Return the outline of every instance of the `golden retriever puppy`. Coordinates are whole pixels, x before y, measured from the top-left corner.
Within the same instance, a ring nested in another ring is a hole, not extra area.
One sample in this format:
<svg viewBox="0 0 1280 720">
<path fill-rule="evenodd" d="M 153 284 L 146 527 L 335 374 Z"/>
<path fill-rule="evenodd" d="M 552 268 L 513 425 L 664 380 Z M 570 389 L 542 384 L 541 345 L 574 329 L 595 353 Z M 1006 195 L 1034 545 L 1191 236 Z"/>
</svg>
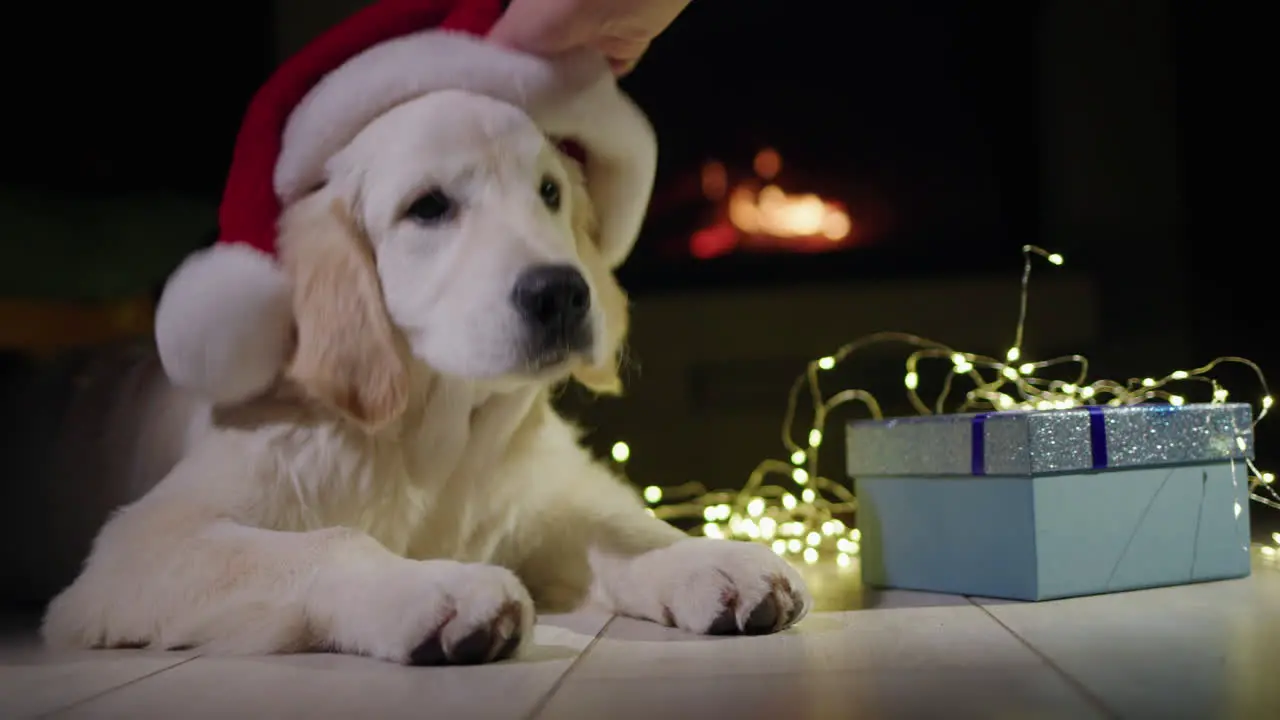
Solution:
<svg viewBox="0 0 1280 720">
<path fill-rule="evenodd" d="M 328 163 L 326 184 L 288 209 L 281 225 L 281 258 L 293 284 L 297 348 L 283 379 L 268 396 L 230 408 L 195 407 L 185 416 L 180 462 L 141 499 L 121 509 L 102 529 L 80 576 L 48 606 L 42 634 L 54 646 L 199 648 L 222 653 L 344 652 L 413 664 L 471 664 L 511 657 L 529 636 L 535 608 L 564 609 L 591 599 L 615 612 L 700 633 L 770 633 L 793 625 L 811 605 L 805 585 L 793 568 L 763 545 L 690 537 L 647 514 L 636 493 L 580 448 L 576 431 L 549 406 L 549 391 L 572 376 L 601 391 L 616 389 L 616 356 L 626 331 L 626 299 L 598 252 L 586 194 L 574 163 L 558 153 L 522 109 L 458 90 L 413 99 L 378 117 Z M 176 400 L 151 411 L 172 413 Z"/>
</svg>

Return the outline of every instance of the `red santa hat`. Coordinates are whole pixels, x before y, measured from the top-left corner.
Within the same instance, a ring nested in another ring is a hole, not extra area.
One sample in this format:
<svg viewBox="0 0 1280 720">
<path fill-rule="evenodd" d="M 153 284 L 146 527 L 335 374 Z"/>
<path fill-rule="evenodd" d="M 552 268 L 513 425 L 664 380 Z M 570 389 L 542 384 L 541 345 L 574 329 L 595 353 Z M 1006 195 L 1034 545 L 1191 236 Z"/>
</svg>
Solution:
<svg viewBox="0 0 1280 720">
<path fill-rule="evenodd" d="M 250 103 L 239 134 L 219 214 L 219 242 L 190 256 L 169 279 L 156 313 L 156 339 L 162 363 L 172 382 L 222 404 L 259 395 L 273 384 L 291 352 L 293 328 L 289 284 L 275 260 L 277 223 L 283 208 L 323 183 L 325 163 L 373 119 L 395 106 L 430 92 L 450 89 L 471 91 L 520 106 L 551 136 L 579 150 L 589 192 L 599 218 L 600 241 L 605 258 L 614 268 L 624 260 L 637 236 L 650 195 L 656 164 L 656 141 L 646 117 L 619 91 L 604 59 L 593 53 L 581 53 L 551 61 L 511 51 L 481 41 L 502 12 L 502 0 L 381 0 L 328 31 L 279 67 Z"/>
</svg>

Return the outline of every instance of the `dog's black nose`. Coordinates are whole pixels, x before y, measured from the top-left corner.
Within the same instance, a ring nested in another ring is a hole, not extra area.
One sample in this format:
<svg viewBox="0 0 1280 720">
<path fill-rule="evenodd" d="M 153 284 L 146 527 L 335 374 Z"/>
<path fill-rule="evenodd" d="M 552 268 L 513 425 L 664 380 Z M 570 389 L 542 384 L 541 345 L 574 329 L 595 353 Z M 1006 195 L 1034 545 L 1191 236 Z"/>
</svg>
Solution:
<svg viewBox="0 0 1280 720">
<path fill-rule="evenodd" d="M 590 290 L 585 279 L 579 271 L 568 265 L 546 265 L 532 268 L 524 272 L 516 281 L 513 293 L 513 301 L 524 319 L 553 338 L 563 338 L 571 335 L 585 320 L 590 309 Z"/>
</svg>

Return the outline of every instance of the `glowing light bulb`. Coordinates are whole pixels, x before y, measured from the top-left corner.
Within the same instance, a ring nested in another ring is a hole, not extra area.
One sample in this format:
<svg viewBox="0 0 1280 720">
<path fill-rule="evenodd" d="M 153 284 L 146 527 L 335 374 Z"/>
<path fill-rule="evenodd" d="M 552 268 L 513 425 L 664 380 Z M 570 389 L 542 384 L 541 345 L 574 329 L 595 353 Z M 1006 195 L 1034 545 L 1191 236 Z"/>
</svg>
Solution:
<svg viewBox="0 0 1280 720">
<path fill-rule="evenodd" d="M 777 530 L 777 523 L 772 517 L 762 517 L 759 522 L 759 527 L 761 535 L 766 539 L 770 539 L 773 538 Z"/>
<path fill-rule="evenodd" d="M 821 430 L 815 428 L 810 431 L 808 436 L 809 446 L 815 448 L 821 445 L 823 438 Z"/>
<path fill-rule="evenodd" d="M 1183 370 L 1179 370 L 1174 372 L 1169 377 L 1174 380 L 1183 380 L 1189 378 L 1189 373 Z"/>
<path fill-rule="evenodd" d="M 655 504 L 661 501 L 663 497 L 663 492 L 661 488 L 656 486 L 647 486 L 643 492 L 643 496 L 646 501 L 651 504 Z"/>
<path fill-rule="evenodd" d="M 764 514 L 765 506 L 765 502 L 763 498 L 756 497 L 752 499 L 747 506 L 748 515 L 752 517 L 759 517 Z"/>
<path fill-rule="evenodd" d="M 792 553 L 796 553 L 801 551 L 803 549 L 803 545 L 799 539 L 792 539 L 787 541 L 787 550 Z"/>
<path fill-rule="evenodd" d="M 803 558 L 806 564 L 815 564 L 819 558 L 818 551 L 814 548 L 810 547 L 803 550 Z"/>
<path fill-rule="evenodd" d="M 834 357 L 827 356 L 820 359 L 817 362 L 818 367 L 823 370 L 829 370 L 835 367 L 836 362 Z"/>
<path fill-rule="evenodd" d="M 1142 386 L 1149 388 L 1155 386 L 1156 382 L 1153 378 L 1144 378 L 1141 382 Z"/>
<path fill-rule="evenodd" d="M 1213 396 L 1214 401 L 1219 402 L 1225 402 L 1229 396 L 1229 392 L 1224 388 L 1219 388 L 1214 391 Z"/>
<path fill-rule="evenodd" d="M 630 449 L 627 443 L 623 442 L 615 442 L 611 449 L 611 455 L 615 462 L 620 463 L 626 463 L 630 456 Z"/>
<path fill-rule="evenodd" d="M 1031 363 L 1023 363 L 1018 369 L 1019 373 L 1023 375 L 1029 375 L 1033 373 L 1036 367 Z"/>
<path fill-rule="evenodd" d="M 816 499 L 816 494 L 814 490 L 810 488 L 805 488 L 801 494 L 802 500 L 806 503 L 813 503 Z"/>
<path fill-rule="evenodd" d="M 1014 380 L 1018 379 L 1018 373 L 1016 369 L 1011 366 L 1004 366 L 1001 372 L 1007 379 Z"/>
<path fill-rule="evenodd" d="M 819 533 L 815 532 L 810 532 L 806 537 L 805 541 L 808 546 L 815 547 L 821 544 L 821 537 Z"/>
<path fill-rule="evenodd" d="M 1276 548 L 1269 546 L 1263 546 L 1259 549 L 1262 555 L 1268 558 L 1273 558 L 1277 555 Z"/>
<path fill-rule="evenodd" d="M 787 550 L 787 543 L 783 540 L 776 540 L 771 543 L 771 548 L 776 554 L 781 555 L 785 554 Z"/>
<path fill-rule="evenodd" d="M 1270 409 L 1273 404 L 1273 400 L 1272 396 L 1267 395 L 1262 398 L 1262 407 L 1265 409 Z"/>
<path fill-rule="evenodd" d="M 852 561 L 849 555 L 844 553 L 839 553 L 837 556 L 837 565 L 842 568 L 846 568 L 850 566 Z"/>
<path fill-rule="evenodd" d="M 1169 403 L 1174 406 L 1180 406 L 1185 403 L 1185 399 L 1181 396 L 1175 395 L 1169 396 Z"/>
<path fill-rule="evenodd" d="M 1081 398 L 1088 399 L 1094 396 L 1095 392 L 1094 388 L 1091 386 L 1086 386 L 1081 388 L 1079 394 Z"/>
<path fill-rule="evenodd" d="M 1056 265 L 1061 265 L 1064 263 L 1064 259 L 1062 255 L 1058 253 L 1052 253 L 1047 258 L 1050 263 Z"/>
<path fill-rule="evenodd" d="M 720 539 L 724 539 L 724 534 L 720 526 L 714 523 L 706 523 L 703 527 L 704 536 L 711 538 Z"/>
<path fill-rule="evenodd" d="M 1280 532 L 1273 532 L 1271 536 L 1272 540 L 1280 546 Z"/>
<path fill-rule="evenodd" d="M 1006 357 L 1007 361 L 1011 363 L 1016 362 L 1020 359 L 1020 348 L 1016 347 L 1012 347 L 1006 352 Z"/>
<path fill-rule="evenodd" d="M 1273 473 L 1267 472 L 1262 474 L 1261 479 L 1262 484 L 1269 484 L 1273 483 L 1275 478 Z"/>
<path fill-rule="evenodd" d="M 904 385 L 909 390 L 913 390 L 917 389 L 919 380 L 918 374 L 915 372 L 908 372 L 904 378 Z"/>
<path fill-rule="evenodd" d="M 800 465 L 804 464 L 807 458 L 805 452 L 801 450 L 796 450 L 791 456 L 791 462 L 795 465 Z"/>
<path fill-rule="evenodd" d="M 782 496 L 782 503 L 784 508 L 788 510 L 794 510 L 797 505 L 797 501 L 794 495 L 787 493 Z"/>
<path fill-rule="evenodd" d="M 809 478 L 808 472 L 801 468 L 797 468 L 792 471 L 792 479 L 799 485 L 803 485 L 808 482 Z"/>
</svg>

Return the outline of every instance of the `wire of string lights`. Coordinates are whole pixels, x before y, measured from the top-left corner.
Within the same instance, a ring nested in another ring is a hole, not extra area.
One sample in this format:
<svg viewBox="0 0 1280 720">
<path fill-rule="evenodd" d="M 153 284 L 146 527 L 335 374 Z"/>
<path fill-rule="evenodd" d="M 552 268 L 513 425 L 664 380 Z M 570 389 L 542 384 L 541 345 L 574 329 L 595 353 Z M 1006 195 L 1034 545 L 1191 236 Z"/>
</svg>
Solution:
<svg viewBox="0 0 1280 720">
<path fill-rule="evenodd" d="M 908 345 L 903 382 L 909 402 L 920 415 L 991 411 L 1068 409 L 1088 405 L 1117 406 L 1159 401 L 1177 406 L 1187 402 L 1186 392 L 1207 391 L 1208 403 L 1226 403 L 1230 394 L 1211 374 L 1227 363 L 1245 366 L 1255 374 L 1262 392 L 1252 426 L 1264 419 L 1274 403 L 1264 376 L 1257 364 L 1242 357 L 1220 357 L 1198 368 L 1176 370 L 1162 377 L 1133 378 L 1125 382 L 1089 378 L 1089 361 L 1080 354 L 1037 361 L 1024 359 L 1022 350 L 1033 261 L 1039 258 L 1055 266 L 1063 265 L 1063 256 L 1026 244 L 1020 294 L 1020 310 L 1012 344 L 1002 359 L 965 351 L 922 337 L 902 332 L 880 332 L 854 340 L 833 353 L 809 362 L 790 388 L 782 424 L 781 440 L 787 459 L 763 459 L 738 490 L 710 491 L 699 482 L 664 487 L 650 484 L 642 492 L 653 516 L 669 520 L 702 520 L 698 532 L 706 536 L 768 543 L 777 554 L 810 564 L 833 555 L 839 566 L 848 567 L 859 552 L 860 532 L 842 521 L 857 512 L 857 500 L 848 483 L 821 476 L 818 463 L 831 413 L 848 403 L 859 403 L 872 419 L 884 419 L 878 400 L 868 391 L 850 387 L 827 394 L 820 385 L 823 375 L 869 346 L 891 343 Z M 1247 460 L 1251 500 L 1278 510 L 1280 502 L 1272 473 L 1260 471 L 1252 460 Z M 940 392 L 928 403 L 920 395 L 922 364 L 934 360 L 946 361 Z M 612 447 L 613 460 L 624 474 L 632 452 L 626 443 L 619 442 Z M 1262 547 L 1263 556 L 1274 561 L 1280 556 L 1280 532 L 1272 536 L 1275 545 Z M 812 423 L 805 429 L 797 419 L 802 398 L 810 404 Z M 1046 379 L 1047 371 L 1075 367 L 1072 380 Z M 966 384 L 971 388 L 961 394 L 956 386 Z"/>
</svg>

